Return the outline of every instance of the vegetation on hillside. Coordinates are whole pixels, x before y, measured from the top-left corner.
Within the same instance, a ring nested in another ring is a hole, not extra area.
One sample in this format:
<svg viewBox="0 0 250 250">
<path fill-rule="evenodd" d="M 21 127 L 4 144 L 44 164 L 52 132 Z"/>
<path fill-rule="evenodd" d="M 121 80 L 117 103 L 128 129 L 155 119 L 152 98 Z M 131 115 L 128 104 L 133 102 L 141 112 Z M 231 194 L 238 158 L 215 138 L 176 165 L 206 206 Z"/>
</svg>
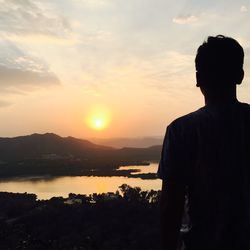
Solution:
<svg viewBox="0 0 250 250">
<path fill-rule="evenodd" d="M 40 175 L 61 176 L 126 176 L 131 177 L 131 170 L 121 171 L 117 171 L 117 168 L 122 165 L 141 165 L 151 161 L 159 161 L 161 150 L 161 146 L 154 146 L 147 148 L 126 148 L 118 149 L 94 144 L 88 141 L 71 137 L 64 138 L 54 134 L 34 134 L 29 136 L 24 136 L 12 138 L 0 138 L 0 178 L 11 177 Z M 142 175 L 141 178 L 156 178 L 156 175 Z"/>
<path fill-rule="evenodd" d="M 63 250 L 76 250 L 80 249 L 89 250 L 155 250 L 159 249 L 159 213 L 158 204 L 160 195 L 160 191 L 143 191 L 139 188 L 132 188 L 124 183 L 116 193 L 94 194 L 88 196 L 84 195 L 69 194 L 69 198 L 56 197 L 46 200 L 37 200 L 35 194 L 24 194 L 0 193 L 0 220 L 1 224 L 0 233 L 0 241 L 1 249 L 10 250 L 14 249 L 45 250 Z"/>
</svg>

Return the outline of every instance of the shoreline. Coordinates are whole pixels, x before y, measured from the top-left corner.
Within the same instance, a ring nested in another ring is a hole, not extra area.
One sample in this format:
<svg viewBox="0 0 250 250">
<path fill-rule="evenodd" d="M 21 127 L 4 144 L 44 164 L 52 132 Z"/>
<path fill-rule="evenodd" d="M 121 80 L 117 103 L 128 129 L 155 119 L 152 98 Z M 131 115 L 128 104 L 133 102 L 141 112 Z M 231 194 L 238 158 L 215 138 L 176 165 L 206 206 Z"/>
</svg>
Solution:
<svg viewBox="0 0 250 250">
<path fill-rule="evenodd" d="M 4 176 L 0 177 L 0 182 L 4 182 L 16 180 L 21 180 L 19 181 L 26 180 L 34 180 L 34 181 L 54 179 L 64 177 L 123 177 L 132 178 L 151 179 L 158 179 L 156 173 L 146 173 L 140 174 L 139 171 L 133 170 L 119 170 L 115 171 L 115 174 L 111 174 L 99 173 L 93 174 L 93 172 L 88 174 L 83 174 L 67 175 L 69 174 L 61 175 L 22 175 Z M 138 172 L 138 174 L 130 174 L 137 172 Z"/>
</svg>

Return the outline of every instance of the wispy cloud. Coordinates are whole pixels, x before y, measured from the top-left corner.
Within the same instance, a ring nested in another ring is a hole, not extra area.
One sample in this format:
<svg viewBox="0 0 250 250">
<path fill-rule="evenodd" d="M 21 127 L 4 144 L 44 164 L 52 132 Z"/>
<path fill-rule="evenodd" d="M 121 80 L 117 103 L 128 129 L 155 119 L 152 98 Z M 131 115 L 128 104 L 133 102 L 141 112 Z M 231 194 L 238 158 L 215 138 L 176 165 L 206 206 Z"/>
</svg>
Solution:
<svg viewBox="0 0 250 250">
<path fill-rule="evenodd" d="M 60 82 L 58 78 L 54 73 L 50 71 L 49 67 L 46 63 L 39 59 L 29 55 L 25 54 L 23 51 L 13 44 L 9 42 L 0 42 L 0 49 L 2 52 L 0 56 L 0 87 L 1 91 L 7 90 L 7 92 L 26 91 L 51 85 L 59 84 Z"/>
<path fill-rule="evenodd" d="M 28 70 L 23 70 L 16 68 L 10 68 L 3 66 L 0 65 L 0 83 L 1 81 L 0 88 L 3 89 L 17 89 L 26 91 L 41 87 L 43 87 L 54 84 L 59 84 L 59 80 L 57 78 L 53 73 L 49 72 L 39 72 Z"/>
<path fill-rule="evenodd" d="M 193 15 L 181 15 L 183 16 L 178 16 L 174 18 L 173 17 L 173 22 L 179 24 L 186 24 L 193 23 L 198 21 L 198 17 L 197 17 Z"/>
<path fill-rule="evenodd" d="M 103 88 L 116 88 L 118 83 L 121 88 L 130 88 L 136 86 L 142 89 L 156 90 L 172 92 L 177 92 L 181 88 L 186 89 L 194 83 L 194 55 L 186 54 L 176 51 L 166 51 L 158 55 L 152 56 L 150 58 L 145 59 L 137 57 L 132 57 L 123 64 L 115 63 L 104 66 L 99 72 L 100 75 L 93 77 L 93 73 L 87 78 L 86 72 L 84 76 L 86 82 L 90 83 L 88 86 L 89 93 L 95 93 L 97 86 L 101 92 Z"/>
<path fill-rule="evenodd" d="M 23 1 L 7 0 L 0 0 L 0 37 L 3 39 L 13 40 L 17 41 L 19 38 L 22 42 L 26 38 L 32 41 L 35 36 L 38 36 L 43 41 L 47 41 L 51 42 L 54 38 L 55 41 L 67 39 L 70 39 L 72 35 L 72 28 L 70 23 L 66 17 L 57 15 L 53 12 L 38 4 L 40 2 L 27 0 Z"/>
<path fill-rule="evenodd" d="M 11 103 L 1 100 L 0 101 L 0 108 L 2 108 L 7 107 L 13 105 Z"/>
<path fill-rule="evenodd" d="M 74 0 L 75 3 L 79 3 L 84 5 L 85 7 L 94 8 L 98 8 L 106 6 L 111 4 L 111 0 Z"/>
<path fill-rule="evenodd" d="M 248 12 L 248 8 L 246 6 L 242 5 L 240 9 L 241 12 Z"/>
<path fill-rule="evenodd" d="M 150 85 L 158 89 L 164 89 L 169 91 L 178 90 L 182 85 L 183 89 L 186 86 L 191 86 L 189 83 L 193 81 L 194 71 L 194 55 L 184 54 L 177 51 L 169 51 L 160 58 L 154 62 L 154 67 L 152 67 L 151 72 L 147 76 L 150 80 Z"/>
</svg>

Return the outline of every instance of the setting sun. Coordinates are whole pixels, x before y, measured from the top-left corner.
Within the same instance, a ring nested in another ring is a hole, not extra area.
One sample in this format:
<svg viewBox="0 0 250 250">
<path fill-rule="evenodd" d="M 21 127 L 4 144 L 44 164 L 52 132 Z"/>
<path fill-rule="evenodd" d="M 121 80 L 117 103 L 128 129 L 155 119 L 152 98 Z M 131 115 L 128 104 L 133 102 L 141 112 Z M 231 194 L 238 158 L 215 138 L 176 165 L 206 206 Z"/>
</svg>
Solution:
<svg viewBox="0 0 250 250">
<path fill-rule="evenodd" d="M 101 118 L 95 117 L 97 118 L 93 118 L 92 125 L 93 128 L 99 130 L 104 129 L 106 125 L 106 123 L 104 119 L 100 117 Z"/>
<path fill-rule="evenodd" d="M 108 126 L 110 122 L 110 115 L 108 111 L 102 107 L 103 108 L 98 107 L 100 108 L 94 108 L 90 113 L 87 118 L 87 123 L 90 128 L 96 130 L 102 130 L 108 127 Z"/>
<path fill-rule="evenodd" d="M 98 119 L 98 117 L 94 122 L 95 127 L 98 129 L 102 128 L 104 124 L 104 121 L 102 119 Z"/>
</svg>

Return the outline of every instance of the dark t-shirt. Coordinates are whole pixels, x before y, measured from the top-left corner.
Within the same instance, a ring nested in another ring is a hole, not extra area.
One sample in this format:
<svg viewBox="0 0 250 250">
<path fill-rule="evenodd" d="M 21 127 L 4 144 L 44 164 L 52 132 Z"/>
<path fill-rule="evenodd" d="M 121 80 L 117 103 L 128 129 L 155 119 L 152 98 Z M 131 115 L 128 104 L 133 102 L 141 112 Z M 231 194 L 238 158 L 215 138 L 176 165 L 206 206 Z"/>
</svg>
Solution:
<svg viewBox="0 0 250 250">
<path fill-rule="evenodd" d="M 194 112 L 180 118 L 172 122 L 168 127 L 164 141 L 161 160 L 159 165 L 158 174 L 160 178 L 166 180 L 187 185 L 187 190 L 189 209 L 189 213 L 191 224 L 190 230 L 184 239 L 188 250 L 242 250 L 250 249 L 250 105 L 237 102 L 231 102 L 220 106 L 212 105 L 208 105 Z"/>
</svg>

